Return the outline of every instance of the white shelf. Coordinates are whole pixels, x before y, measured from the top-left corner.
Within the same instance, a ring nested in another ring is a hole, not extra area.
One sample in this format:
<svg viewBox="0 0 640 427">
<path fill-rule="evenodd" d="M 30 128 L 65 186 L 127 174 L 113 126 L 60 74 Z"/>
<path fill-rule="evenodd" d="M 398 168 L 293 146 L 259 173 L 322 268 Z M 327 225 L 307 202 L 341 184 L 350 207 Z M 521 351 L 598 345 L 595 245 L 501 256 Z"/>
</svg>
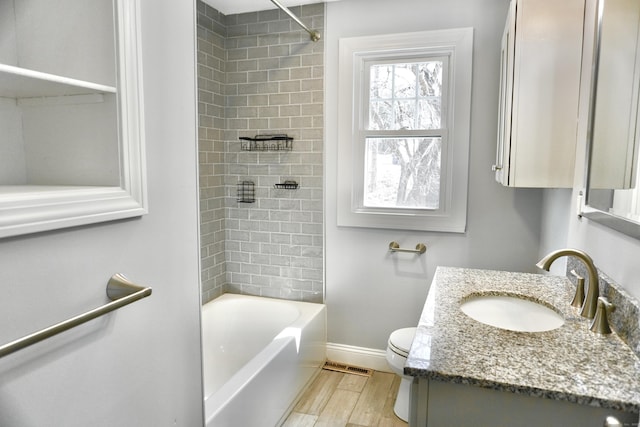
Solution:
<svg viewBox="0 0 640 427">
<path fill-rule="evenodd" d="M 48 185 L 34 185 L 26 184 L 24 185 L 0 185 L 0 200 L 8 198 L 14 199 L 19 198 L 27 199 L 28 198 L 37 198 L 44 194 L 56 194 L 63 195 L 68 192 L 87 191 L 85 192 L 106 191 L 112 191 L 115 189 L 121 189 L 118 187 L 100 186 Z"/>
<path fill-rule="evenodd" d="M 4 64 L 0 64 L 0 97 L 15 98 L 25 98 L 46 97 L 103 93 L 116 93 L 115 87 L 98 84 L 31 70 Z"/>
<path fill-rule="evenodd" d="M 129 190 L 118 187 L 108 186 L 102 187 L 80 186 L 0 186 L 0 238 L 67 227 L 71 227 L 144 215 L 147 211 L 145 206 Z"/>
</svg>

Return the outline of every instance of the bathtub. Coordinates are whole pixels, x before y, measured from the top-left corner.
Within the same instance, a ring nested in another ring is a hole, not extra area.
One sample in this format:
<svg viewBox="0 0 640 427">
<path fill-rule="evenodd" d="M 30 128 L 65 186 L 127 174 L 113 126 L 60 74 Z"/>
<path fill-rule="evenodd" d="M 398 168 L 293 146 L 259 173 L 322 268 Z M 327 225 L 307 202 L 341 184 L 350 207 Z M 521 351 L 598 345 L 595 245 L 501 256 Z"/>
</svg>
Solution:
<svg viewBox="0 0 640 427">
<path fill-rule="evenodd" d="M 248 426 L 255 427 L 273 427 L 283 422 L 301 392 L 318 371 L 326 358 L 326 309 L 324 305 L 233 294 L 225 294 L 202 306 L 204 397 L 206 427 Z"/>
</svg>

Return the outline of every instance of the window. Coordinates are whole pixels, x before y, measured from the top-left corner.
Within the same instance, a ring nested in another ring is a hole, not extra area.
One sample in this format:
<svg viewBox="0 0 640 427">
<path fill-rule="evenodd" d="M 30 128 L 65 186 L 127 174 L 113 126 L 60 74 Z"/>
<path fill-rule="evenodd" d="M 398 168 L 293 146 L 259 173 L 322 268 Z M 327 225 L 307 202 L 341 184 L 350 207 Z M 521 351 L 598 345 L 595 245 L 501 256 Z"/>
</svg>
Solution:
<svg viewBox="0 0 640 427">
<path fill-rule="evenodd" d="M 466 221 L 471 73 L 472 29 L 458 29 L 382 36 L 340 39 L 338 198 L 338 225 L 415 230 L 464 232 Z"/>
<path fill-rule="evenodd" d="M 365 71 L 369 78 L 365 83 L 369 96 L 364 100 L 368 120 L 363 131 L 365 150 L 363 198 L 363 206 L 373 208 L 408 208 L 437 210 L 440 205 L 440 181 L 442 138 L 442 110 L 443 68 L 448 65 L 446 57 L 419 62 L 387 63 L 365 63 Z"/>
</svg>

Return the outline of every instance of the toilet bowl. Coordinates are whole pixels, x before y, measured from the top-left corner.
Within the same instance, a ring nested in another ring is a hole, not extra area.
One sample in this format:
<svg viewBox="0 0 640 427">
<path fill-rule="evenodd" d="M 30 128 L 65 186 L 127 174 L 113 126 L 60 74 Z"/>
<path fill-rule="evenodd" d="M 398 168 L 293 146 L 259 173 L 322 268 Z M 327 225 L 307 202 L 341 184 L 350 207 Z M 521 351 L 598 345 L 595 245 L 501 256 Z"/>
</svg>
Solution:
<svg viewBox="0 0 640 427">
<path fill-rule="evenodd" d="M 412 377 L 404 375 L 404 368 L 415 333 L 416 327 L 409 327 L 396 330 L 390 335 L 386 352 L 386 359 L 392 371 L 401 377 L 401 382 L 394 406 L 394 413 L 401 419 L 406 422 L 408 421 L 409 409 L 409 395 Z"/>
</svg>

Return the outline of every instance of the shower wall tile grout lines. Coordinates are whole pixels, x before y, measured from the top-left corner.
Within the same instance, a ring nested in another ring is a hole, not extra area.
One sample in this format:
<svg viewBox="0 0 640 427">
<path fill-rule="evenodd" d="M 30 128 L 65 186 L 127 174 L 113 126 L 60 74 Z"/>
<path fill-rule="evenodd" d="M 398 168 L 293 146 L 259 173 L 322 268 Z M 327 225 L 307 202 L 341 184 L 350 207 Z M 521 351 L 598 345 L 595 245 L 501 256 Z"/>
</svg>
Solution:
<svg viewBox="0 0 640 427">
<path fill-rule="evenodd" d="M 198 7 L 200 150 L 200 159 L 203 285 L 203 301 L 207 301 L 224 292 L 232 292 L 317 302 L 323 299 L 323 100 L 324 50 L 322 41 L 316 43 L 280 10 L 273 10 L 225 16 L 199 1 Z M 283 133 L 294 137 L 293 150 L 280 152 L 249 152 L 240 150 L 239 137 L 267 133 Z M 291 9 L 311 27 L 322 31 L 324 23 L 324 4 L 315 4 Z M 237 203 L 236 185 L 243 180 L 255 182 L 256 203 Z M 295 190 L 275 189 L 274 184 L 294 179 L 300 186 Z"/>
</svg>

